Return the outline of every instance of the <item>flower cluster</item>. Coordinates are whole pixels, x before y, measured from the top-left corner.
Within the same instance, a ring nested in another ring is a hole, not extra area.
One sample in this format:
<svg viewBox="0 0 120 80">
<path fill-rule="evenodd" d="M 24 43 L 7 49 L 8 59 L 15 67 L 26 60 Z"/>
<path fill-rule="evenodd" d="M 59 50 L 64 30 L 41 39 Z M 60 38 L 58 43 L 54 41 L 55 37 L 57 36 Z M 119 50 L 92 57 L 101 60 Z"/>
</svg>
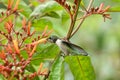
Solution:
<svg viewBox="0 0 120 80">
<path fill-rule="evenodd" d="M 5 28 L 7 32 L 6 33 L 2 31 L 0 31 L 0 34 L 5 37 L 3 38 L 5 39 L 1 40 L 0 44 L 2 49 L 0 52 L 0 58 L 2 62 L 2 64 L 0 64 L 0 73 L 4 75 L 3 76 L 7 79 L 10 78 L 10 80 L 14 79 L 12 78 L 26 80 L 27 78 L 31 78 L 31 79 L 35 77 L 35 76 L 42 75 L 43 76 L 47 75 L 47 69 L 42 70 L 42 65 L 44 64 L 41 64 L 39 69 L 38 72 L 36 72 L 29 74 L 25 74 L 25 68 L 30 64 L 32 57 L 35 52 L 37 45 L 41 43 L 45 43 L 46 42 L 46 38 L 48 37 L 51 32 L 50 30 L 47 34 L 47 26 L 40 37 L 39 35 L 38 37 L 33 39 L 31 42 L 32 43 L 25 43 L 24 41 L 30 38 L 32 38 L 32 35 L 36 34 L 35 33 L 35 31 L 31 32 L 30 25 L 32 23 L 29 22 L 27 26 L 26 21 L 24 18 L 22 24 L 23 27 L 21 27 L 21 31 L 16 31 L 13 26 L 14 25 L 12 21 L 12 20 L 6 22 L 4 26 L 4 28 Z M 23 52 L 24 50 L 28 56 L 28 58 L 26 59 L 23 57 L 21 53 Z M 6 40 L 6 43 L 1 42 L 4 40 Z"/>
<path fill-rule="evenodd" d="M 72 5 L 68 4 L 66 0 L 54 0 L 57 2 L 66 9 L 66 10 L 70 15 L 72 17 L 76 11 L 76 9 L 78 5 L 79 4 L 77 0 L 74 0 L 74 4 L 71 6 Z"/>
<path fill-rule="evenodd" d="M 88 16 L 92 14 L 99 14 L 103 16 L 104 20 L 104 22 L 106 18 L 111 19 L 110 14 L 106 14 L 105 12 L 107 12 L 110 7 L 110 6 L 105 7 L 107 8 L 102 8 L 104 7 L 104 3 L 101 3 L 99 7 L 94 8 L 94 7 L 90 9 L 87 13 L 87 17 Z"/>
<path fill-rule="evenodd" d="M 109 10 L 110 6 L 106 6 L 108 7 L 104 8 L 104 3 L 101 3 L 99 7 L 93 8 L 95 7 L 90 7 L 89 9 L 85 8 L 81 3 L 81 7 L 86 11 L 83 11 L 87 14 L 81 18 L 80 19 L 86 18 L 86 17 L 91 15 L 94 14 L 99 14 L 103 16 L 104 20 L 104 22 L 106 18 L 111 19 L 110 14 L 106 14 L 107 11 Z M 65 8 L 68 13 L 69 13 L 71 17 L 75 14 L 77 6 L 79 6 L 78 3 L 79 5 L 78 0 L 74 0 L 74 5 L 72 5 L 72 6 L 68 4 L 66 0 L 54 0 L 57 2 Z"/>
<path fill-rule="evenodd" d="M 16 79 L 17 80 L 21 80 L 34 79 L 34 77 L 41 75 L 41 76 L 45 76 L 49 73 L 48 72 L 47 68 L 43 69 L 43 63 L 41 63 L 39 68 L 37 72 L 33 72 L 28 74 L 28 72 L 26 75 L 26 67 L 29 66 L 30 63 L 32 59 L 33 55 L 36 51 L 37 45 L 43 43 L 45 43 L 47 38 L 51 33 L 52 31 L 47 32 L 47 25 L 45 28 L 42 34 L 37 36 L 38 37 L 34 38 L 33 35 L 35 35 L 35 30 L 31 30 L 31 27 L 32 23 L 24 18 L 22 20 L 21 24 L 22 26 L 18 29 L 15 24 L 16 24 L 15 19 L 16 21 L 16 14 L 19 18 L 18 5 L 20 0 L 17 0 L 15 5 L 13 8 L 13 4 L 14 0 L 8 0 L 8 6 L 6 12 L 2 12 L 2 17 L 0 19 L 0 23 L 1 21 L 4 25 L 4 30 L 0 30 L 0 74 L 2 74 L 3 75 L 5 79 L 10 80 Z M 8 20 L 4 21 L 10 14 L 11 16 L 11 14 L 15 15 L 13 19 L 9 18 Z M 24 57 L 22 53 L 24 52 L 24 54 L 27 54 L 27 58 Z M 30 40 L 29 43 L 26 43 L 26 40 Z"/>
<path fill-rule="evenodd" d="M 14 3 L 15 0 L 8 0 L 7 10 L 5 12 L 1 12 L 2 17 L 0 18 L 0 22 L 4 21 L 6 18 L 13 14 L 15 14 L 17 16 L 20 11 L 23 11 L 19 9 L 18 10 L 18 5 L 20 1 L 21 0 L 16 0 L 15 6 Z"/>
</svg>

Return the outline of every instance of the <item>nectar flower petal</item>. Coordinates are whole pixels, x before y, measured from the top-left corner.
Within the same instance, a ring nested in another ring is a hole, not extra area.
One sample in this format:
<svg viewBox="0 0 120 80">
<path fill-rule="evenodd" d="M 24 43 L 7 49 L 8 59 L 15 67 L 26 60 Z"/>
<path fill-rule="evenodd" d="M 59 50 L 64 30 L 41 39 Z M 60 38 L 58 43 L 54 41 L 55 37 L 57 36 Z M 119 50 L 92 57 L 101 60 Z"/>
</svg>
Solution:
<svg viewBox="0 0 120 80">
<path fill-rule="evenodd" d="M 47 25 L 44 29 L 43 34 L 42 32 L 42 37 L 45 35 L 48 28 L 48 27 Z"/>
<path fill-rule="evenodd" d="M 41 63 L 39 68 L 38 71 L 38 75 L 41 71 L 43 66 L 43 63 Z"/>
<path fill-rule="evenodd" d="M 34 53 L 36 49 L 37 45 L 35 45 L 32 50 L 29 56 L 31 57 Z"/>
<path fill-rule="evenodd" d="M 22 27 L 26 32 L 26 20 L 25 17 L 22 21 Z"/>
<path fill-rule="evenodd" d="M 12 8 L 13 2 L 15 0 L 8 0 L 8 5 L 7 9 L 10 10 Z"/>
<path fill-rule="evenodd" d="M 0 58 L 4 60 L 5 60 L 6 56 L 5 52 L 4 51 L 3 49 L 0 53 Z"/>
<path fill-rule="evenodd" d="M 18 44 L 17 40 L 13 40 L 13 42 L 14 48 L 17 54 L 21 53 L 20 52 L 18 45 Z"/>
<path fill-rule="evenodd" d="M 32 45 L 35 45 L 46 42 L 47 40 L 47 38 L 43 38 L 39 40 L 32 43 Z"/>
<path fill-rule="evenodd" d="M 45 74 L 43 75 L 48 74 L 48 69 L 47 68 L 43 70 L 40 74 Z"/>
<path fill-rule="evenodd" d="M 30 34 L 31 22 L 28 22 L 27 33 L 30 37 Z"/>
<path fill-rule="evenodd" d="M 18 5 L 20 1 L 21 0 L 17 0 L 15 6 L 13 10 L 14 12 L 18 9 Z"/>
</svg>

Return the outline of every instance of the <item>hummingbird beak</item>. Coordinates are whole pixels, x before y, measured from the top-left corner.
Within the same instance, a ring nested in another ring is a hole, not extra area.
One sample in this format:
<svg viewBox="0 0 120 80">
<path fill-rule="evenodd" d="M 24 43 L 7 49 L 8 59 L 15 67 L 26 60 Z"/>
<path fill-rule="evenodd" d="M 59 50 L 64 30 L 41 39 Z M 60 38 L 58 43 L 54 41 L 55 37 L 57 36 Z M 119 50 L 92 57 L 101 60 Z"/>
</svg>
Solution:
<svg viewBox="0 0 120 80">
<path fill-rule="evenodd" d="M 53 40 L 49 38 L 47 38 L 47 41 L 53 43 Z"/>
</svg>

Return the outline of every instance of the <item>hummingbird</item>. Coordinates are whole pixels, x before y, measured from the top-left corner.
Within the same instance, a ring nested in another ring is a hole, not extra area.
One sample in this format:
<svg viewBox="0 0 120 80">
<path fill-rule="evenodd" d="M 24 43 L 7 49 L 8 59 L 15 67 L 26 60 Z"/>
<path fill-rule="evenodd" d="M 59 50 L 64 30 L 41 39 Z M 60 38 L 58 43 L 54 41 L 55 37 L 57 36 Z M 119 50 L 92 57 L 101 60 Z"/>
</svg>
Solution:
<svg viewBox="0 0 120 80">
<path fill-rule="evenodd" d="M 78 46 L 67 41 L 63 40 L 60 38 L 54 35 L 50 36 L 47 40 L 49 41 L 47 42 L 55 43 L 60 49 L 64 54 L 64 56 L 71 55 L 80 55 L 87 56 L 88 54 L 84 49 L 79 46 Z"/>
</svg>

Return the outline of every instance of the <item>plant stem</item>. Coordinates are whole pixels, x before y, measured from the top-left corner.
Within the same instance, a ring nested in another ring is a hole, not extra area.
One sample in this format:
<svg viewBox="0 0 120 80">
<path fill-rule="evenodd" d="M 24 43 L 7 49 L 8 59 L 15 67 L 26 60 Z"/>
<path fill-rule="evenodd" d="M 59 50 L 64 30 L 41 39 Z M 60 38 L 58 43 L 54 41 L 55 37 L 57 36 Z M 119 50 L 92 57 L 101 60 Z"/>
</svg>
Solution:
<svg viewBox="0 0 120 80">
<path fill-rule="evenodd" d="M 84 17 L 83 19 L 81 19 L 80 23 L 77 27 L 72 33 L 70 37 L 71 37 L 78 31 L 85 19 Z"/>
<path fill-rule="evenodd" d="M 2 20 L 1 22 L 0 20 L 0 24 L 1 23 L 11 16 L 13 13 L 14 12 L 10 13 L 7 17 L 6 15 Z"/>
<path fill-rule="evenodd" d="M 94 0 L 90 0 L 89 4 L 87 8 L 87 11 L 90 10 L 90 9 L 92 5 Z"/>
<path fill-rule="evenodd" d="M 90 0 L 89 4 L 87 8 L 87 12 L 84 13 L 83 17 L 80 22 L 76 29 L 73 31 L 70 37 L 72 37 L 79 29 L 86 18 L 88 10 L 89 11 L 90 10 L 94 0 Z"/>
<path fill-rule="evenodd" d="M 79 6 L 82 0 L 77 0 L 76 9 L 74 14 L 72 15 L 71 20 L 71 24 L 68 32 L 67 35 L 66 39 L 69 40 L 71 36 L 71 34 L 74 28 L 75 22 L 77 17 Z"/>
<path fill-rule="evenodd" d="M 50 63 L 50 67 L 47 69 L 49 70 L 48 75 L 44 77 L 44 80 L 45 80 L 49 77 L 52 67 L 54 63 L 57 59 L 58 58 L 61 56 L 61 51 L 56 55 L 58 56 L 55 56 L 54 60 Z"/>
</svg>

